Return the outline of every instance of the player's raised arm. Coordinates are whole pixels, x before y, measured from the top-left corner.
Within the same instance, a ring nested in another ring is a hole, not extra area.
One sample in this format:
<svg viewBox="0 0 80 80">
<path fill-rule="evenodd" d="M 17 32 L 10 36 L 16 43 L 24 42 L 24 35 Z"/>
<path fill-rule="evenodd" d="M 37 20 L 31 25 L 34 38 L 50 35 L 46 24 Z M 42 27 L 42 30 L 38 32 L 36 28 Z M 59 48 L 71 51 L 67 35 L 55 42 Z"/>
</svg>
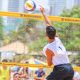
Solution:
<svg viewBox="0 0 80 80">
<path fill-rule="evenodd" d="M 40 10 L 45 20 L 46 25 L 48 26 L 52 26 L 50 21 L 48 17 L 45 13 L 45 11 L 43 7 L 40 7 Z"/>
</svg>

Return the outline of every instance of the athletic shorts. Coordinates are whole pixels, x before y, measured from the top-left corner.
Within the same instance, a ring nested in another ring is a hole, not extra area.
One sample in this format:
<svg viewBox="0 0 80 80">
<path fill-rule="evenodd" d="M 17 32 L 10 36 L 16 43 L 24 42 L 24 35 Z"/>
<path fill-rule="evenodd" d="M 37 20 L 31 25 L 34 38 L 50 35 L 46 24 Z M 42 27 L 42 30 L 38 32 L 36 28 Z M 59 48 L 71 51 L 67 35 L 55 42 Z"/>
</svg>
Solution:
<svg viewBox="0 0 80 80">
<path fill-rule="evenodd" d="M 63 64 L 55 66 L 53 70 L 50 74 L 46 79 L 49 80 L 73 80 L 74 72 L 74 71 L 71 65 L 69 64 Z"/>
</svg>

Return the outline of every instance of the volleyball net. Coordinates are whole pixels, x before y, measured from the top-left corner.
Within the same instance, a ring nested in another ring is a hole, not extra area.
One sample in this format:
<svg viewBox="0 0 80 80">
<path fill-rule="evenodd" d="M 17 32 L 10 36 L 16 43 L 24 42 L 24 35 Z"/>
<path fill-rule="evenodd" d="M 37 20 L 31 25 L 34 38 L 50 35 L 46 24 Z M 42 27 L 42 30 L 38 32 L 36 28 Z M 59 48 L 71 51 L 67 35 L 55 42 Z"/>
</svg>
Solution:
<svg viewBox="0 0 80 80">
<path fill-rule="evenodd" d="M 32 78 L 34 77 L 35 71 L 39 69 L 39 68 L 43 68 L 45 72 L 45 73 L 50 73 L 54 66 L 51 67 L 47 66 L 46 62 L 46 58 L 44 57 L 42 53 L 42 49 L 47 42 L 45 40 L 45 26 L 43 22 L 43 17 L 39 14 L 29 14 L 13 12 L 0 12 L 0 21 L 1 19 L 0 26 L 1 30 L 0 37 L 1 37 L 0 44 L 0 67 L 2 67 L 6 66 L 9 72 L 10 70 L 11 74 L 12 77 L 13 72 L 18 71 L 16 70 L 22 68 L 26 67 L 30 68 L 31 71 L 32 69 Z M 75 71 L 76 72 L 80 72 L 80 67 L 78 67 L 80 63 L 79 64 L 80 54 L 79 56 L 80 50 L 80 43 L 79 38 L 80 32 L 80 19 L 78 18 L 61 17 L 49 16 L 49 18 L 52 22 L 52 25 L 56 27 L 57 31 L 57 33 L 65 46 L 71 62 Z M 10 76 L 9 75 L 7 80 L 9 80 Z M 7 72 L 6 70 L 5 75 Z M 47 75 L 49 74 L 45 74 Z"/>
</svg>

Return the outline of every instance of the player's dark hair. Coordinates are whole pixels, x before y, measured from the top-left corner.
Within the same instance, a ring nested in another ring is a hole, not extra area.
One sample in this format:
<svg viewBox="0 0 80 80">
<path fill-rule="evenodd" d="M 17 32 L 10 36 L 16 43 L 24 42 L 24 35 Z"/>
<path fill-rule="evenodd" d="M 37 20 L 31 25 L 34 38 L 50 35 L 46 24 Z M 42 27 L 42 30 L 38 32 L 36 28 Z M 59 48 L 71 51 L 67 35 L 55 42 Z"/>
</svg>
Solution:
<svg viewBox="0 0 80 80">
<path fill-rule="evenodd" d="M 56 35 L 56 29 L 55 28 L 51 26 L 47 26 L 46 29 L 46 34 L 50 39 L 54 39 L 54 38 Z"/>
</svg>

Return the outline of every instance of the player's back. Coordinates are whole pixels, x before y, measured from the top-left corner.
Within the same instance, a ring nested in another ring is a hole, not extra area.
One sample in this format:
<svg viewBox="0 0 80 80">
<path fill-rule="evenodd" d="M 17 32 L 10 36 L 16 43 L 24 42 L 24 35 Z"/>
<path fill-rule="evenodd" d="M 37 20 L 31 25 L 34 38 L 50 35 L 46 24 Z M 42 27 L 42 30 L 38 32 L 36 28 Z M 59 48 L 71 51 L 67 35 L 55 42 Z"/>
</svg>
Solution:
<svg viewBox="0 0 80 80">
<path fill-rule="evenodd" d="M 67 53 L 65 48 L 61 41 L 58 37 L 55 37 L 55 40 L 51 43 L 47 44 L 44 48 L 44 52 L 45 50 L 46 52 L 47 48 L 51 50 L 54 54 L 53 58 L 52 59 L 53 64 L 56 65 L 69 63 L 69 61 Z"/>
</svg>

